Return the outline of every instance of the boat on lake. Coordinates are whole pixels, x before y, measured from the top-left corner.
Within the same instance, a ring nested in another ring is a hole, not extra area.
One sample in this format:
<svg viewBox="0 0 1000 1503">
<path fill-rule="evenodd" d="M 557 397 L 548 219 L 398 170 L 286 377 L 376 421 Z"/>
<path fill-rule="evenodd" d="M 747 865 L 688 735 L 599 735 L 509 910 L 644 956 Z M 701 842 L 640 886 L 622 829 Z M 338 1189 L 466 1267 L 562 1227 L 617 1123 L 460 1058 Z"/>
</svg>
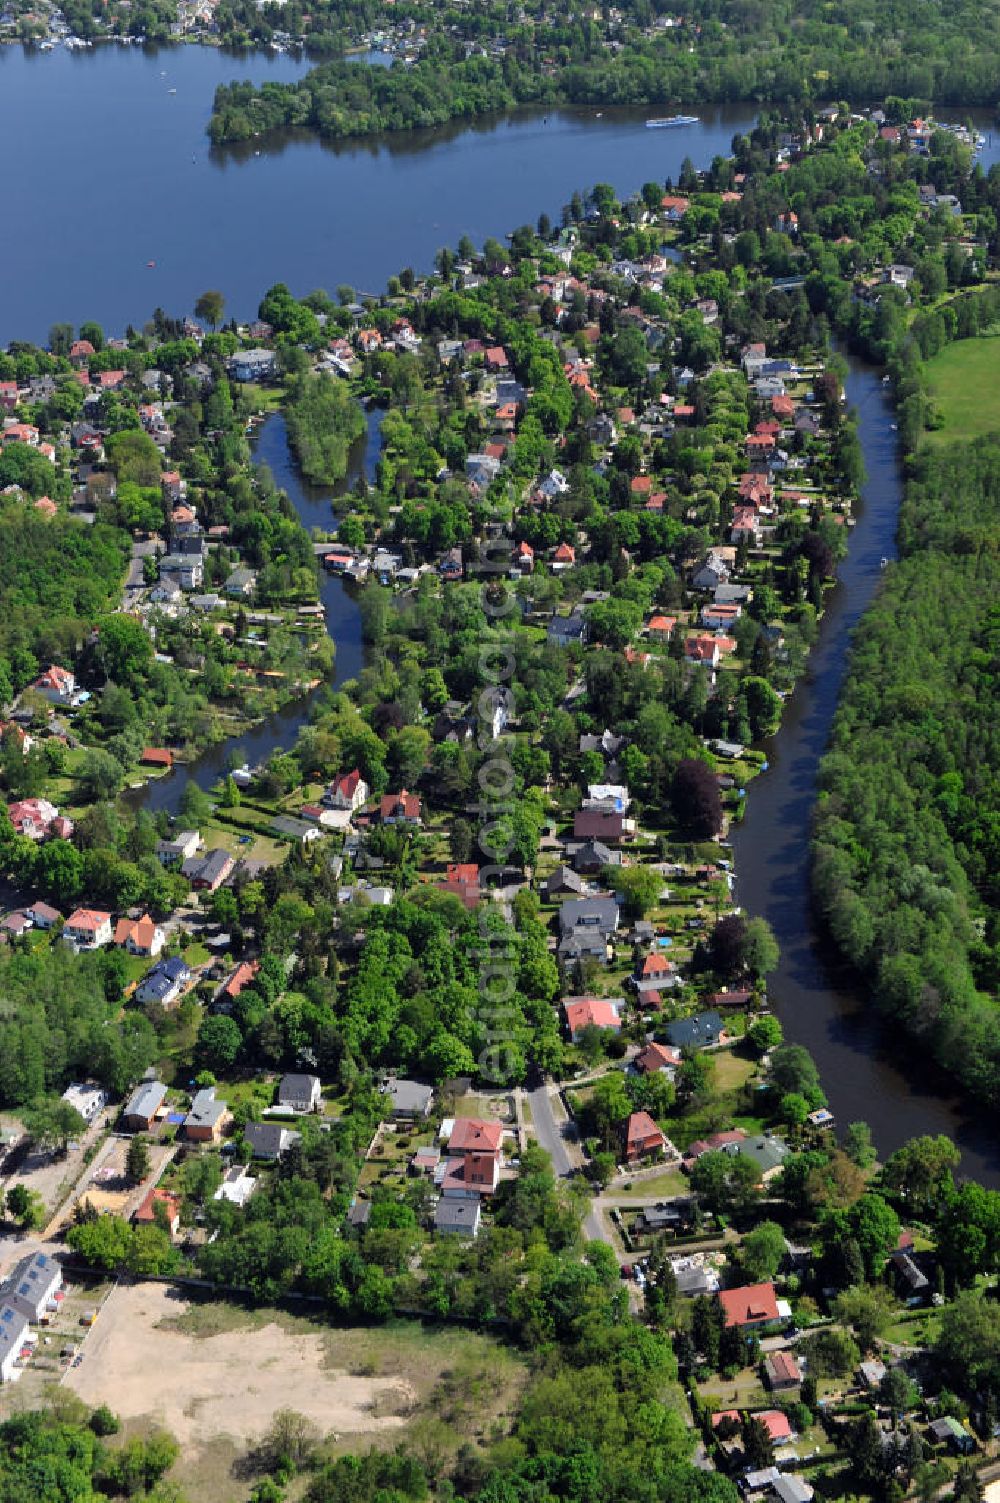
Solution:
<svg viewBox="0 0 1000 1503">
<path fill-rule="evenodd" d="M 669 117 L 660 117 L 647 119 L 645 123 L 647 128 L 667 128 L 691 125 L 699 122 L 699 117 L 691 115 L 677 115 Z"/>
</svg>

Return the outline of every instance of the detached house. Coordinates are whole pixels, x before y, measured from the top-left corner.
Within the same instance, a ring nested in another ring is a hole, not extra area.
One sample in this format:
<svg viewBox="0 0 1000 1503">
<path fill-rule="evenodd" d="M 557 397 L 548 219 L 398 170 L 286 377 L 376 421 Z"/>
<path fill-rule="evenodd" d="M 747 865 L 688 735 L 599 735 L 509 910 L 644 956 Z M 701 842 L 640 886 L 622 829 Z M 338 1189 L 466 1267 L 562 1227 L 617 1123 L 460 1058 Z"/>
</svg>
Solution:
<svg viewBox="0 0 1000 1503">
<path fill-rule="evenodd" d="M 438 1177 L 443 1196 L 460 1198 L 494 1193 L 499 1183 L 502 1160 L 502 1143 L 503 1129 L 499 1123 L 460 1118 L 456 1120 L 448 1141 L 448 1157 Z"/>
<path fill-rule="evenodd" d="M 323 803 L 331 808 L 354 811 L 361 807 L 369 797 L 369 787 L 356 767 L 351 771 L 340 775 L 331 783 L 323 796 Z"/>
<path fill-rule="evenodd" d="M 111 942 L 113 935 L 110 913 L 81 908 L 74 911 L 66 921 L 63 930 L 63 939 L 78 949 L 96 949 Z"/>
<path fill-rule="evenodd" d="M 178 955 L 160 961 L 149 971 L 140 983 L 135 995 L 140 1002 L 156 1002 L 165 1007 L 170 1006 L 180 995 L 183 988 L 190 980 L 192 974 L 187 965 Z"/>
<path fill-rule="evenodd" d="M 147 914 L 136 920 L 125 918 L 119 920 L 114 930 L 114 943 L 125 948 L 130 954 L 152 958 L 159 954 L 165 942 L 164 930 Z"/>
<path fill-rule="evenodd" d="M 281 1078 L 278 1091 L 278 1105 L 300 1113 L 307 1113 L 319 1110 L 321 1102 L 321 1081 L 317 1076 L 298 1073 L 288 1073 Z"/>
<path fill-rule="evenodd" d="M 40 694 L 51 703 L 63 705 L 70 703 L 76 689 L 76 682 L 73 673 L 66 669 L 56 665 L 51 665 L 31 684 L 31 689 Z"/>
<path fill-rule="evenodd" d="M 563 1008 L 571 1041 L 576 1043 L 585 1029 L 592 1027 L 617 1033 L 621 1031 L 621 1002 L 611 999 L 580 997 L 570 997 L 563 1000 Z"/>
<path fill-rule="evenodd" d="M 419 797 L 403 789 L 399 793 L 383 795 L 380 800 L 379 815 L 381 822 L 386 825 L 408 825 L 414 827 L 421 825 L 422 805 Z"/>
<path fill-rule="evenodd" d="M 665 1136 L 648 1113 L 643 1111 L 636 1111 L 629 1116 L 625 1131 L 625 1156 L 627 1162 L 634 1163 L 649 1155 L 661 1153 L 666 1145 Z"/>
<path fill-rule="evenodd" d="M 725 1328 L 738 1327 L 742 1329 L 750 1329 L 778 1322 L 781 1318 L 773 1283 L 767 1282 L 719 1292 L 718 1301 L 723 1311 Z"/>
</svg>

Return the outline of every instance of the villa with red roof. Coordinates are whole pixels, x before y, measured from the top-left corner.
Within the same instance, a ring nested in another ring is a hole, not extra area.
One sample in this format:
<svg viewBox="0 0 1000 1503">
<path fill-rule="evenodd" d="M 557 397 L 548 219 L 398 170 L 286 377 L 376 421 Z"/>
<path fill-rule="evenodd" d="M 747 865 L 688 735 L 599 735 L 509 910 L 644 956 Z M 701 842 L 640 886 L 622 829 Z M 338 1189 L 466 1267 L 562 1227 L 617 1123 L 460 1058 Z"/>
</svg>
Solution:
<svg viewBox="0 0 1000 1503">
<path fill-rule="evenodd" d="M 231 1000 L 236 998 L 246 986 L 252 983 L 259 971 L 259 962 L 255 960 L 248 962 L 244 962 L 237 966 L 222 988 L 222 995 Z"/>
<path fill-rule="evenodd" d="M 403 789 L 399 793 L 383 795 L 380 800 L 379 810 L 381 822 L 385 824 L 405 824 L 417 826 L 421 823 L 422 804 L 419 797 Z"/>
<path fill-rule="evenodd" d="M 369 788 L 357 767 L 349 772 L 341 774 L 330 784 L 322 802 L 333 808 L 352 811 L 362 807 L 369 795 Z"/>
<path fill-rule="evenodd" d="M 634 1067 L 640 1073 L 648 1075 L 663 1072 L 671 1075 L 683 1060 L 681 1050 L 672 1046 L 660 1044 L 654 1041 L 646 1045 L 635 1058 Z"/>
<path fill-rule="evenodd" d="M 110 914 L 103 911 L 78 908 L 67 918 L 63 931 L 63 938 L 78 949 L 96 949 L 111 942 L 113 935 Z"/>
<path fill-rule="evenodd" d="M 65 704 L 70 700 L 76 688 L 75 677 L 71 671 L 56 665 L 50 665 L 31 685 L 32 690 L 40 694 L 52 703 Z"/>
<path fill-rule="evenodd" d="M 125 948 L 130 953 L 137 956 L 154 957 L 160 953 L 165 942 L 165 933 L 155 922 L 147 912 L 141 918 L 134 920 L 123 918 L 118 921 L 114 934 L 114 943 Z"/>
<path fill-rule="evenodd" d="M 725 1328 L 754 1328 L 776 1322 L 780 1319 L 773 1282 L 767 1282 L 729 1290 L 720 1291 L 717 1297 L 724 1314 Z"/>
<path fill-rule="evenodd" d="M 503 1129 L 500 1124 L 479 1119 L 458 1118 L 455 1122 L 448 1143 L 448 1156 L 441 1181 L 442 1195 L 475 1196 L 494 1193 L 498 1185 L 502 1160 L 502 1145 Z"/>
<path fill-rule="evenodd" d="M 644 1111 L 635 1111 L 629 1117 L 626 1125 L 625 1140 L 625 1154 L 627 1162 L 634 1163 L 648 1155 L 662 1152 L 666 1143 L 665 1136 L 648 1113 Z"/>
<path fill-rule="evenodd" d="M 564 1012 L 571 1041 L 575 1043 L 586 1028 L 591 1027 L 617 1032 L 621 1030 L 620 1002 L 608 999 L 588 997 L 566 998 L 563 1003 Z"/>
</svg>

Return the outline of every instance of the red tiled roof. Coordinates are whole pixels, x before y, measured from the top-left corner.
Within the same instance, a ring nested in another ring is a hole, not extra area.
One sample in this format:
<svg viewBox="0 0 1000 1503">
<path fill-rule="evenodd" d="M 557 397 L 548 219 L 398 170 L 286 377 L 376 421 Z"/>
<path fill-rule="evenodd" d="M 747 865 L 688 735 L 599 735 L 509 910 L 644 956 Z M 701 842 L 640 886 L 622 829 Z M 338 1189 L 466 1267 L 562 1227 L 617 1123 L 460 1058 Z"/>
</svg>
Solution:
<svg viewBox="0 0 1000 1503">
<path fill-rule="evenodd" d="M 720 1292 L 718 1298 L 725 1315 L 725 1324 L 727 1328 L 777 1320 L 778 1314 L 774 1285 L 768 1282 Z"/>
<path fill-rule="evenodd" d="M 449 1153 L 464 1153 L 471 1152 L 493 1154 L 499 1151 L 502 1143 L 503 1130 L 500 1124 L 477 1119 L 458 1118 L 455 1123 L 448 1145 Z"/>
</svg>

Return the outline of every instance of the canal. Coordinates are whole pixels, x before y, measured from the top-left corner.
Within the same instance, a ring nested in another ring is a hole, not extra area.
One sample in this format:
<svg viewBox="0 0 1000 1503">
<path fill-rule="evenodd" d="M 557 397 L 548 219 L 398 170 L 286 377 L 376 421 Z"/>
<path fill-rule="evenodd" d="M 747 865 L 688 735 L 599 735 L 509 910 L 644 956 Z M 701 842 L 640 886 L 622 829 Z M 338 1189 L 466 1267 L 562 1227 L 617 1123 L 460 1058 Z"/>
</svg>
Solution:
<svg viewBox="0 0 1000 1503">
<path fill-rule="evenodd" d="M 962 1171 L 987 1184 L 1000 1187 L 1000 1152 L 994 1125 L 965 1110 L 949 1082 L 903 1048 L 875 1011 L 868 992 L 840 967 L 816 928 L 810 899 L 809 844 L 819 761 L 825 750 L 847 667 L 850 635 L 880 585 L 882 558 L 893 559 L 902 483 L 892 405 L 879 371 L 852 360 L 847 383 L 847 400 L 857 411 L 867 474 L 861 505 L 807 671 L 785 708 L 781 728 L 767 747 L 769 769 L 749 786 L 744 819 L 733 831 L 737 899 L 749 913 L 768 919 L 781 948 L 780 966 L 769 982 L 772 1001 L 789 1041 L 803 1044 L 815 1058 L 839 1127 L 856 1120 L 867 1120 L 883 1156 L 914 1135 L 945 1133 L 962 1149 Z"/>
<path fill-rule="evenodd" d="M 315 695 L 308 695 L 283 708 L 256 727 L 211 748 L 190 763 L 152 781 L 128 797 L 132 806 L 177 815 L 187 780 L 192 780 L 208 791 L 231 767 L 246 763 L 252 767 L 268 759 L 277 749 L 290 750 L 310 716 Z M 277 485 L 287 493 L 306 531 L 315 527 L 326 531 L 335 525 L 334 506 L 361 474 L 374 481 L 380 448 L 381 412 L 376 409 L 369 411 L 367 433 L 352 447 L 347 477 L 342 485 L 330 488 L 313 487 L 304 482 L 288 443 L 286 421 L 281 413 L 269 414 L 252 441 L 255 463 L 268 466 Z M 334 688 L 357 676 L 364 663 L 360 612 L 352 583 L 325 572 L 321 572 L 320 595 L 327 630 L 336 647 Z"/>
</svg>

